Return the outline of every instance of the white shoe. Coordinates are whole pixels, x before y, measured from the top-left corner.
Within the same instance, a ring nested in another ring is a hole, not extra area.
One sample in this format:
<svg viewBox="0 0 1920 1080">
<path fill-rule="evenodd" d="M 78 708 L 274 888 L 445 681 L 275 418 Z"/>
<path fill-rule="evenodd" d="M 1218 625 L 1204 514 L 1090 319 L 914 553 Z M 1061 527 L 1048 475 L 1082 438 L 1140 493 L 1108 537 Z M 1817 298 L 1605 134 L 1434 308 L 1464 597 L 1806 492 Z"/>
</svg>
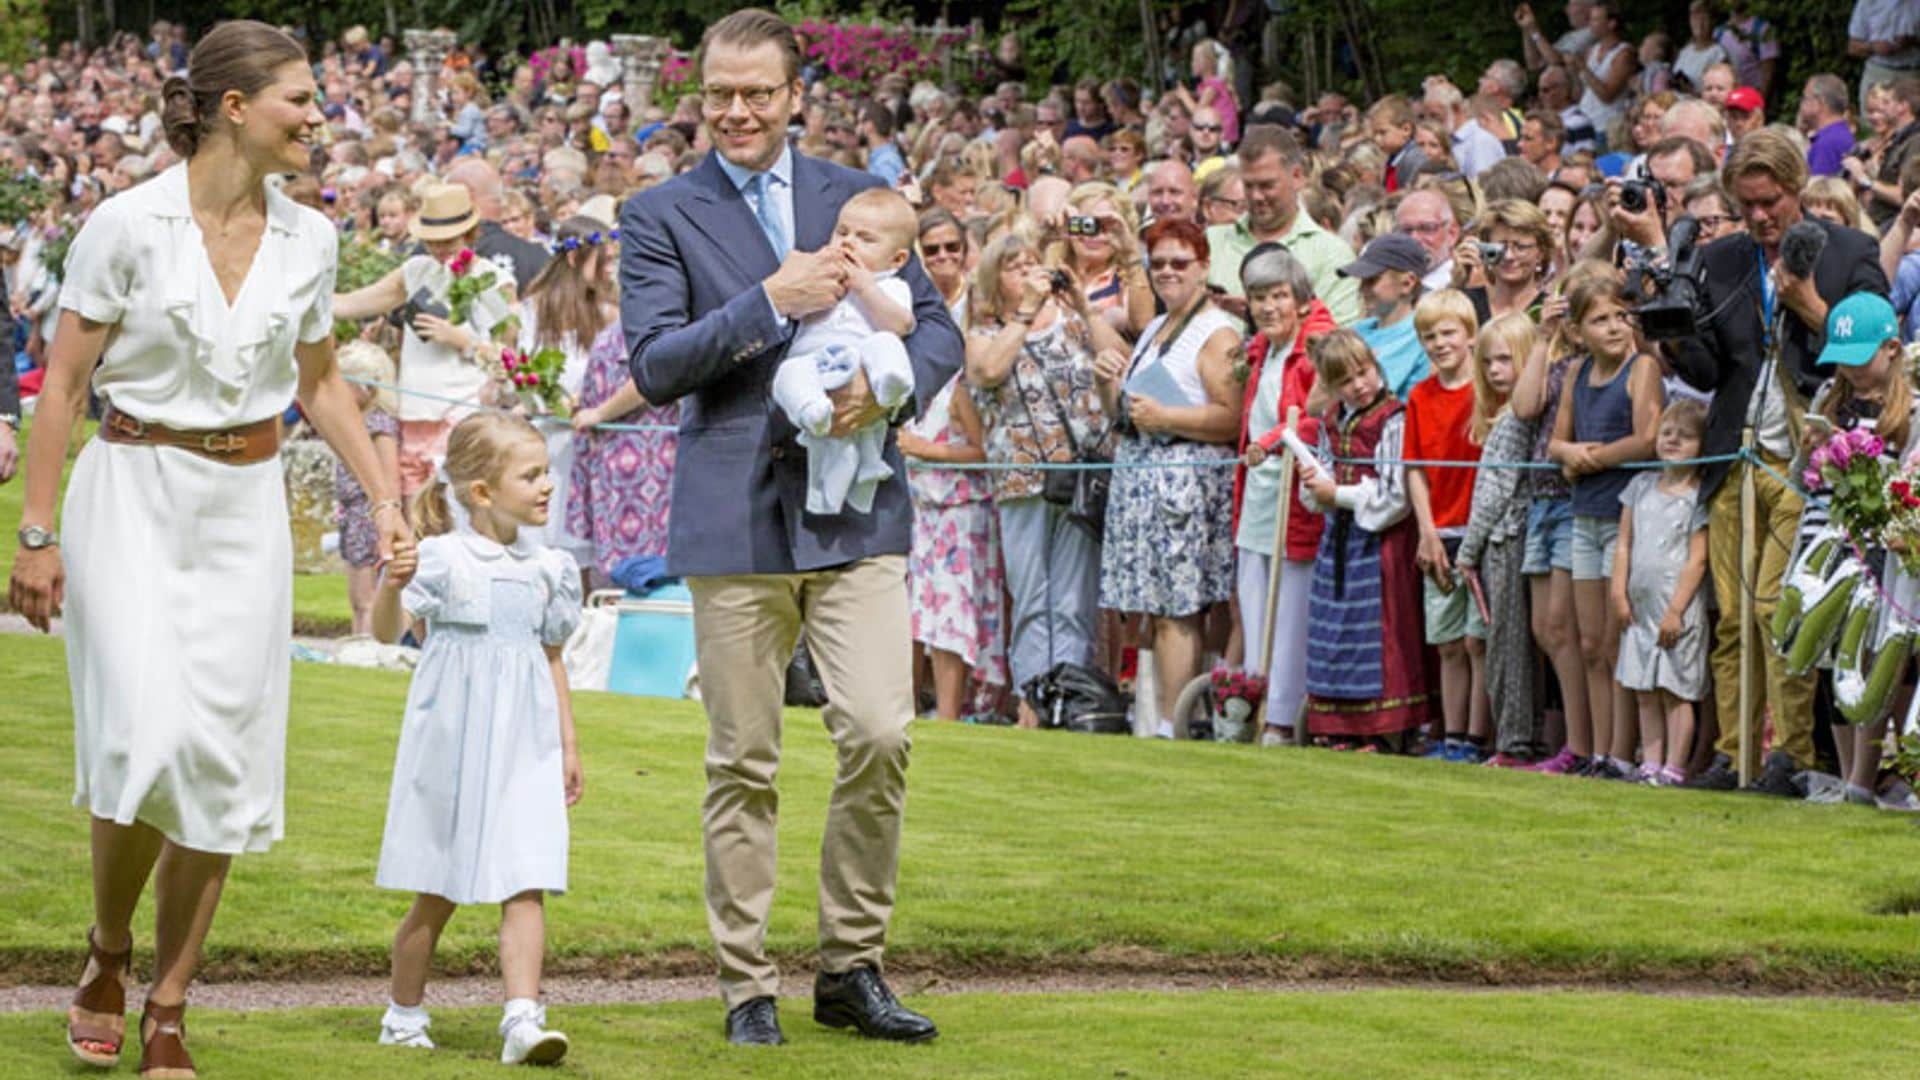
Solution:
<svg viewBox="0 0 1920 1080">
<path fill-rule="evenodd" d="M 426 1032 L 431 1023 L 422 1009 L 417 1017 L 404 1017 L 390 1007 L 382 1021 L 382 1027 L 378 1042 L 384 1046 L 396 1046 L 424 1050 L 431 1050 L 436 1047 Z"/>
<path fill-rule="evenodd" d="M 557 1063 L 565 1056 L 570 1044 L 565 1033 L 544 1030 L 544 1007 L 533 1012 L 510 1017 L 502 1021 L 503 1047 L 500 1062 L 512 1065 L 522 1064 L 549 1065 Z"/>
</svg>

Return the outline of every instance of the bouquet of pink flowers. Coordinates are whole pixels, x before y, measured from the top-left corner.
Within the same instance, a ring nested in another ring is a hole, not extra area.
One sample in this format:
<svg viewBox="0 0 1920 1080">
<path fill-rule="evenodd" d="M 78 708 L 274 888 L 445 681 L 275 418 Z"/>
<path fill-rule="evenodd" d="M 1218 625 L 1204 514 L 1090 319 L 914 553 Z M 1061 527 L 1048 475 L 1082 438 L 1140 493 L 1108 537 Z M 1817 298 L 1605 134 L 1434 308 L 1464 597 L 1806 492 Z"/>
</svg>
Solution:
<svg viewBox="0 0 1920 1080">
<path fill-rule="evenodd" d="M 1252 720 L 1266 692 L 1268 680 L 1260 674 L 1219 666 L 1211 671 L 1211 692 L 1213 704 L 1215 740 L 1223 742 L 1252 742 Z"/>
<path fill-rule="evenodd" d="M 523 401 L 530 405 L 537 401 L 548 415 L 563 416 L 569 413 L 567 397 L 559 381 L 566 355 L 559 348 L 545 347 L 530 353 L 523 353 L 510 348 L 502 350 L 501 364 L 506 381 L 512 384 Z"/>
<path fill-rule="evenodd" d="M 1828 501 L 1830 517 L 1858 544 L 1880 543 L 1882 530 L 1892 521 L 1897 497 L 1889 489 L 1890 480 L 1899 479 L 1881 458 L 1885 448 L 1882 440 L 1868 431 L 1857 429 L 1837 432 L 1812 453 L 1802 478 L 1810 489 L 1830 488 Z"/>
</svg>

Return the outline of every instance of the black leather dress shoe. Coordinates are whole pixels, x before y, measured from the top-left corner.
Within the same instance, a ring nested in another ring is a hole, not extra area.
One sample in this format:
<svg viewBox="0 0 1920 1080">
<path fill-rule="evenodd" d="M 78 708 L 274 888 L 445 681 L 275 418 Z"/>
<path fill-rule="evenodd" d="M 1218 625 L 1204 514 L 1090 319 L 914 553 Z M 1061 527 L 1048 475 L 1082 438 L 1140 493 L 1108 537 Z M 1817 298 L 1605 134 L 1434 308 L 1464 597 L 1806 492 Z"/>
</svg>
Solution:
<svg viewBox="0 0 1920 1080">
<path fill-rule="evenodd" d="M 903 1006 L 888 987 L 877 970 L 870 967 L 857 967 L 843 974 L 820 973 L 816 978 L 814 1016 L 816 1022 L 832 1028 L 854 1028 L 864 1037 L 905 1042 L 924 1042 L 936 1037 L 939 1031 L 930 1019 Z"/>
<path fill-rule="evenodd" d="M 785 1040 L 780 1028 L 774 998 L 769 996 L 752 998 L 729 1011 L 726 1022 L 728 1042 L 738 1045 L 757 1045 L 774 1046 L 784 1044 Z"/>
</svg>

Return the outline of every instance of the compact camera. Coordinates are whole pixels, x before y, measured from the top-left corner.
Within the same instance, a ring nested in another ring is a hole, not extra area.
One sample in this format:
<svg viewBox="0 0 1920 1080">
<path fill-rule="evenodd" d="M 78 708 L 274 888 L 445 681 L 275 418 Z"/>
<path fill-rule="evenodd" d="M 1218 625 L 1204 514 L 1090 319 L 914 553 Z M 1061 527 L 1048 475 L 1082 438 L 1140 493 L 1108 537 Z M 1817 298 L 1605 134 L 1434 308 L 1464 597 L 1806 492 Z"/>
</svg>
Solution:
<svg viewBox="0 0 1920 1080">
<path fill-rule="evenodd" d="M 1504 243 L 1481 241 L 1477 243 L 1479 257 L 1482 265 L 1490 268 L 1500 263 L 1504 258 L 1507 249 Z"/>
<path fill-rule="evenodd" d="M 1099 234 L 1101 230 L 1100 220 L 1092 216 L 1080 215 L 1071 215 L 1066 220 L 1066 231 L 1069 236 L 1091 237 Z"/>
</svg>

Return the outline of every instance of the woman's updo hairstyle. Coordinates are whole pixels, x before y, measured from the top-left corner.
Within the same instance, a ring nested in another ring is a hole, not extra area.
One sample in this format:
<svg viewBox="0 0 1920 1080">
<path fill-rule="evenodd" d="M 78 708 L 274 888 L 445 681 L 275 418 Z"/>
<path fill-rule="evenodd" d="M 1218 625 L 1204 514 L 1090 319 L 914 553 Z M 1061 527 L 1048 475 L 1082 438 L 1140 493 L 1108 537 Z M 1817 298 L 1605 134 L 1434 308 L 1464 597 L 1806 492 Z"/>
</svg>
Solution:
<svg viewBox="0 0 1920 1080">
<path fill-rule="evenodd" d="M 219 23 L 199 41 L 189 55 L 187 75 L 169 77 L 162 86 L 162 124 L 168 144 L 182 159 L 194 156 L 216 119 L 221 99 L 231 90 L 250 98 L 272 83 L 275 70 L 289 62 L 307 62 L 306 50 L 294 37 L 272 26 L 253 20 L 236 20 Z"/>
</svg>

